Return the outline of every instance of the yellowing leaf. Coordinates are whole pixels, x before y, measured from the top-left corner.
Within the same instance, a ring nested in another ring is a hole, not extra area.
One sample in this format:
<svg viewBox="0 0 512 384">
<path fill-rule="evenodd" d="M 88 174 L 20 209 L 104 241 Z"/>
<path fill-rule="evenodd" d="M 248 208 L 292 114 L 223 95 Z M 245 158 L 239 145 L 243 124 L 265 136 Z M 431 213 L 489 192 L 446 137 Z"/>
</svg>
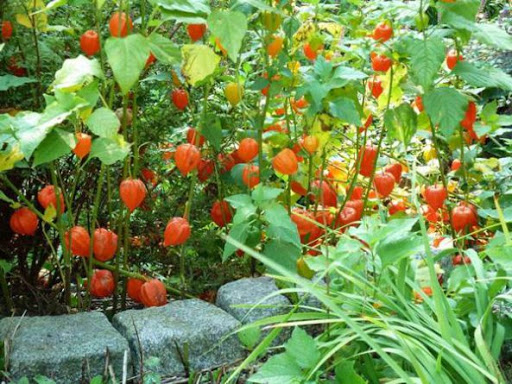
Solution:
<svg viewBox="0 0 512 384">
<path fill-rule="evenodd" d="M 400 85 L 401 80 L 407 75 L 407 70 L 406 65 L 400 64 L 393 67 L 393 85 L 392 89 L 391 96 L 390 106 L 396 106 L 402 103 L 403 97 L 403 93 L 402 89 Z M 381 95 L 378 100 L 378 107 L 380 111 L 386 109 L 388 99 L 389 95 L 389 87 L 391 80 L 391 68 L 384 76 L 380 76 L 382 83 L 383 91 Z"/>
<path fill-rule="evenodd" d="M 48 205 L 44 213 L 43 218 L 45 222 L 51 223 L 56 216 L 56 212 L 57 214 L 55 207 L 51 204 L 49 205 Z"/>
<path fill-rule="evenodd" d="M 336 38 L 340 38 L 342 34 L 343 30 L 343 28 L 340 24 L 332 22 L 328 23 L 324 22 L 318 24 L 319 29 L 323 31 L 326 31 Z"/>
<path fill-rule="evenodd" d="M 4 152 L 0 152 L 0 172 L 3 171 L 9 170 L 13 168 L 14 168 L 15 163 L 23 159 L 24 157 L 19 148 L 19 145 L 16 145 L 16 146 L 12 148 L 10 152 L 6 153 Z"/>
<path fill-rule="evenodd" d="M 221 58 L 209 47 L 205 45 L 184 45 L 182 48 L 183 64 L 182 69 L 182 73 L 189 84 L 194 86 L 214 73 L 217 68 Z"/>
<path fill-rule="evenodd" d="M 301 25 L 294 35 L 293 38 L 295 45 L 298 45 L 303 42 L 308 41 L 309 41 L 311 36 L 316 33 L 316 28 L 315 24 L 312 20 L 308 20 Z"/>
<path fill-rule="evenodd" d="M 30 0 L 26 2 L 26 8 L 30 14 L 22 13 L 16 14 L 16 19 L 17 23 L 27 28 L 32 29 L 34 24 L 37 30 L 42 32 L 46 32 L 48 27 L 48 17 L 44 12 L 34 13 L 39 11 L 45 8 L 45 3 L 41 0 Z"/>
</svg>

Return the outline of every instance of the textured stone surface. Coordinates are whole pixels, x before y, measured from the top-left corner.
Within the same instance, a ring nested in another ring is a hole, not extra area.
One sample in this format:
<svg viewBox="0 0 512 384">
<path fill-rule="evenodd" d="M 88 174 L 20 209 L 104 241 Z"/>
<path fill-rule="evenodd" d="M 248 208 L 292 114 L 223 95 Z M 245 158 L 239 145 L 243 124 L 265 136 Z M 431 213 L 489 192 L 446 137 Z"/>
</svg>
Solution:
<svg viewBox="0 0 512 384">
<path fill-rule="evenodd" d="M 269 317 L 288 313 L 291 309 L 289 300 L 284 295 L 277 295 L 264 299 L 268 296 L 276 293 L 278 289 L 273 279 L 268 277 L 260 277 L 258 278 L 245 278 L 225 284 L 218 291 L 216 304 L 244 324 L 246 324 Z M 289 332 L 285 329 L 277 341 L 282 342 L 289 336 Z"/>
<path fill-rule="evenodd" d="M 123 360 L 126 352 L 129 367 L 130 353 L 128 343 L 112 326 L 104 314 L 97 312 L 90 312 L 73 315 L 34 317 L 21 317 L 5 318 L 0 322 L 0 336 L 8 349 L 8 369 L 13 379 L 18 379 L 24 376 L 31 378 L 38 375 L 43 375 L 53 379 L 58 383 L 79 383 L 84 378 L 87 383 L 91 377 L 103 374 L 108 349 L 108 361 L 113 367 L 117 377 L 121 377 L 123 370 Z M 132 373 L 129 368 L 128 374 Z"/>
<path fill-rule="evenodd" d="M 243 357 L 244 351 L 236 335 L 227 336 L 241 326 L 240 322 L 224 311 L 202 300 L 193 299 L 170 302 L 167 306 L 138 310 L 130 310 L 117 314 L 113 320 L 113 325 L 128 339 L 132 353 L 135 371 L 140 372 L 140 353 L 139 342 L 142 347 L 143 362 L 152 357 L 156 357 L 161 361 L 157 368 L 149 368 L 154 372 L 167 375 L 181 375 L 185 373 L 183 362 L 188 351 L 188 365 L 191 370 L 199 370 L 231 363 Z"/>
</svg>

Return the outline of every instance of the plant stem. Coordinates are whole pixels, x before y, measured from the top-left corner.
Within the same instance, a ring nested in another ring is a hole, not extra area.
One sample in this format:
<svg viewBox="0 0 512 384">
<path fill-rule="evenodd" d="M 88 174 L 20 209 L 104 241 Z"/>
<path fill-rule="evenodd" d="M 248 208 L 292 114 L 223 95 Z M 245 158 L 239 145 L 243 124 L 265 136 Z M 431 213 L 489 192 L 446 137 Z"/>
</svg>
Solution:
<svg viewBox="0 0 512 384">
<path fill-rule="evenodd" d="M 365 194 L 363 206 L 366 207 L 368 201 L 369 195 L 374 179 L 376 171 L 376 167 L 378 159 L 381 149 L 383 141 L 387 129 L 384 124 L 381 130 L 378 144 L 377 148 L 377 152 L 372 169 L 372 172 L 370 176 L 368 187 Z M 393 85 L 394 73 L 394 69 L 391 65 L 390 72 L 390 81 L 386 108 L 384 114 L 389 110 L 391 99 Z"/>
<path fill-rule="evenodd" d="M 144 281 L 148 281 L 151 279 L 146 276 L 142 274 L 124 269 L 119 269 L 119 273 L 123 276 L 128 278 L 132 278 Z M 115 272 L 117 267 L 97 260 L 93 259 L 93 265 L 100 267 L 101 269 L 105 269 L 110 271 Z M 179 290 L 170 286 L 164 284 L 167 291 L 171 293 L 179 295 L 183 293 Z M 196 298 L 195 296 L 185 293 L 184 296 L 188 298 Z"/>
<path fill-rule="evenodd" d="M 54 188 L 56 198 L 57 224 L 58 230 L 64 261 L 64 274 L 65 278 L 64 285 L 64 292 L 65 302 L 71 307 L 72 303 L 71 302 L 71 257 L 69 251 L 65 245 L 65 233 L 63 224 L 62 220 L 61 209 L 61 204 L 60 197 L 61 191 L 58 185 L 57 179 L 57 175 L 55 167 L 52 161 L 50 164 L 50 170 L 52 181 Z"/>
<path fill-rule="evenodd" d="M 46 222 L 45 219 L 44 214 L 39 211 L 24 195 L 8 178 L 6 174 L 0 174 L 0 177 L 3 181 L 12 191 L 16 193 L 16 194 L 30 210 L 36 214 L 42 221 Z M 52 222 L 47 222 L 53 229 L 58 230 L 58 226 L 56 225 Z"/>
<path fill-rule="evenodd" d="M 94 200 L 92 217 L 90 229 L 90 242 L 89 257 L 87 271 L 87 275 L 88 287 L 90 287 L 90 283 L 92 278 L 93 266 L 93 256 L 94 236 L 96 220 L 97 218 L 99 209 L 101 194 L 105 172 L 105 168 L 106 166 L 102 163 L 98 180 L 96 195 Z M 90 309 L 91 300 L 90 299 L 90 288 L 87 291 L 87 298 L 86 302 Z"/>
</svg>

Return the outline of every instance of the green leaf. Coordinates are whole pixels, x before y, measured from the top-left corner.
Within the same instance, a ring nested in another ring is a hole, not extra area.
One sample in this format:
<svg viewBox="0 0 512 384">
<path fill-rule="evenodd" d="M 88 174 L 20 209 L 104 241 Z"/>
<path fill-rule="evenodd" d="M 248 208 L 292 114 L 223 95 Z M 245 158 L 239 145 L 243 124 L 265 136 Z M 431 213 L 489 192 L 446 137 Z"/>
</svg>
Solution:
<svg viewBox="0 0 512 384">
<path fill-rule="evenodd" d="M 257 204 L 270 200 L 274 200 L 284 191 L 283 189 L 268 187 L 263 186 L 262 184 L 258 184 L 254 189 L 252 192 L 252 198 L 256 203 Z"/>
<path fill-rule="evenodd" d="M 299 366 L 295 361 L 293 357 L 286 353 L 282 353 L 271 357 L 258 369 L 257 373 L 252 376 L 248 379 L 248 382 L 266 384 L 295 384 L 300 383 L 303 377 L 302 372 Z"/>
<path fill-rule="evenodd" d="M 368 75 L 363 72 L 360 71 L 350 67 L 340 66 L 336 67 L 336 68 L 332 77 L 334 79 L 343 79 L 349 81 L 355 81 L 364 79 L 368 77 Z"/>
<path fill-rule="evenodd" d="M 470 85 L 476 87 L 483 87 L 487 88 L 494 87 L 509 91 L 512 91 L 512 77 L 499 69 L 488 65 L 483 65 L 482 67 L 478 67 L 474 64 L 466 61 L 460 61 L 452 71 L 452 74 L 459 76 Z"/>
<path fill-rule="evenodd" d="M 269 11 L 277 13 L 280 13 L 278 9 L 275 8 L 270 6 L 259 0 L 235 0 L 231 8 L 234 9 L 247 4 L 260 10 Z"/>
<path fill-rule="evenodd" d="M 321 356 L 320 352 L 317 348 L 315 340 L 302 329 L 297 327 L 293 331 L 291 338 L 286 342 L 285 347 L 286 351 L 302 369 L 311 369 L 316 365 Z"/>
<path fill-rule="evenodd" d="M 38 82 L 35 79 L 26 77 L 18 77 L 13 75 L 7 74 L 8 75 L 0 76 L 0 91 L 6 91 L 9 89 L 21 86 L 30 83 Z"/>
<path fill-rule="evenodd" d="M 461 23 L 461 19 L 468 23 L 474 24 L 480 3 L 480 0 L 458 0 L 451 3 L 447 2 L 438 2 L 437 5 L 439 7 L 440 15 L 440 21 L 443 23 L 454 26 L 458 29 L 458 24 L 452 24 L 454 20 L 458 20 L 459 25 Z"/>
<path fill-rule="evenodd" d="M 179 47 L 174 44 L 171 40 L 161 35 L 156 33 L 152 33 L 147 39 L 150 50 L 157 59 L 161 62 L 165 64 L 175 65 L 179 65 L 181 61 L 181 52 Z"/>
<path fill-rule="evenodd" d="M 268 226 L 266 232 L 268 238 L 275 239 L 283 242 L 287 242 L 296 246 L 294 247 L 300 247 L 300 238 L 298 232 L 297 227 L 293 222 L 288 214 L 287 210 L 283 206 L 276 202 L 265 208 L 264 216 L 269 225 Z M 272 190 L 267 193 L 272 195 Z M 260 194 L 264 193 L 262 189 Z M 274 190 L 275 193 L 278 190 Z"/>
<path fill-rule="evenodd" d="M 8 273 L 12 270 L 13 266 L 13 264 L 5 260 L 0 260 L 0 269 L 2 269 L 4 273 Z"/>
<path fill-rule="evenodd" d="M 210 12 L 210 8 L 207 0 L 153 0 L 153 3 L 161 7 L 163 16 L 165 20 L 171 19 L 188 24 L 197 23 L 203 23 Z"/>
<path fill-rule="evenodd" d="M 120 87 L 123 94 L 127 94 L 139 78 L 141 72 L 144 68 L 150 53 L 148 41 L 141 34 L 132 34 L 128 36 L 121 38 L 112 37 L 108 38 L 105 44 L 105 51 L 116 80 Z"/>
<path fill-rule="evenodd" d="M 499 49 L 508 51 L 512 50 L 512 35 L 510 35 L 502 28 L 495 24 L 489 24 L 479 23 L 475 25 L 474 37 L 480 42 L 494 47 Z"/>
<path fill-rule="evenodd" d="M 118 135 L 114 138 L 99 138 L 94 140 L 92 146 L 90 156 L 92 158 L 96 157 L 100 159 L 101 162 L 107 165 L 111 165 L 118 161 L 122 160 L 129 154 L 130 150 L 130 144 L 125 142 L 122 135 Z"/>
<path fill-rule="evenodd" d="M 220 152 L 222 141 L 222 128 L 220 119 L 216 115 L 210 114 L 206 117 L 206 122 L 201 129 L 201 133 L 216 150 Z"/>
<path fill-rule="evenodd" d="M 77 96 L 78 96 L 83 99 L 87 102 L 89 107 L 94 108 L 96 105 L 99 99 L 100 93 L 99 94 L 98 84 L 98 80 L 95 80 L 89 84 L 85 86 L 78 92 L 77 91 Z"/>
<path fill-rule="evenodd" d="M 225 197 L 224 201 L 225 200 L 230 203 L 230 204 L 233 208 L 237 209 L 241 208 L 245 206 L 252 205 L 252 200 L 250 196 L 246 194 L 237 194 L 239 195 L 234 195 L 226 197 Z"/>
<path fill-rule="evenodd" d="M 394 109 L 389 109 L 385 114 L 384 121 L 385 119 L 385 125 L 388 133 L 388 137 L 396 139 L 400 141 L 407 147 L 417 130 L 417 115 L 411 106 L 407 103 L 403 103 L 398 107 Z"/>
<path fill-rule="evenodd" d="M 208 18 L 208 26 L 211 32 L 214 36 L 219 38 L 221 44 L 227 51 L 230 58 L 236 63 L 238 56 L 242 43 L 244 37 L 247 30 L 247 21 L 246 17 L 243 13 L 236 11 L 225 11 L 219 10 L 211 13 Z"/>
<path fill-rule="evenodd" d="M 38 384 L 55 384 L 55 381 L 50 379 L 46 377 L 41 375 L 37 375 L 34 379 L 34 381 Z"/>
<path fill-rule="evenodd" d="M 432 37 L 427 40 L 413 39 L 408 43 L 408 52 L 411 57 L 411 76 L 416 84 L 422 86 L 424 91 L 427 91 L 431 86 L 445 58 L 445 46 L 442 40 L 436 37 Z"/>
<path fill-rule="evenodd" d="M 95 134 L 101 137 L 110 138 L 114 138 L 117 134 L 121 124 L 118 118 L 115 113 L 111 110 L 107 108 L 99 108 L 94 111 L 89 117 L 86 121 L 87 127 Z"/>
<path fill-rule="evenodd" d="M 506 238 L 502 232 L 497 232 L 493 239 L 489 243 L 485 250 L 485 254 L 486 254 L 496 263 L 501 265 L 508 270 L 512 269 L 512 246 L 506 243 Z"/>
<path fill-rule="evenodd" d="M 50 132 L 37 148 L 34 154 L 34 161 L 33 166 L 35 167 L 41 164 L 50 162 L 70 153 L 76 144 L 76 139 L 74 133 L 69 132 L 59 129 L 55 129 Z"/>
<path fill-rule="evenodd" d="M 194 44 L 192 45 L 184 45 L 182 48 L 183 63 L 182 68 L 182 72 L 188 83 L 194 86 L 213 74 L 217 68 L 221 58 L 209 47 L 205 45 L 200 45 Z"/>
<path fill-rule="evenodd" d="M 103 384 L 103 380 L 102 376 L 96 376 L 92 378 L 90 384 Z"/>
<path fill-rule="evenodd" d="M 335 369 L 336 379 L 336 384 L 366 384 L 366 382 L 361 376 L 357 374 L 356 370 L 354 368 L 354 361 L 350 360 L 345 360 L 337 364 Z"/>
<path fill-rule="evenodd" d="M 58 100 L 53 101 L 45 110 L 42 114 L 32 112 L 28 113 L 21 113 L 11 120 L 14 127 L 15 133 L 19 140 L 21 150 L 27 160 L 30 158 L 37 147 L 44 139 L 54 126 L 60 124 L 74 112 L 88 104 L 82 99 L 70 94 L 56 93 Z"/>
<path fill-rule="evenodd" d="M 352 99 L 345 97 L 340 97 L 329 102 L 329 110 L 332 115 L 342 120 L 354 125 L 359 126 L 361 123 L 361 116 L 357 107 L 355 103 Z"/>
<path fill-rule="evenodd" d="M 296 268 L 297 261 L 301 256 L 301 252 L 300 247 L 295 244 L 286 241 L 282 241 L 279 239 L 272 239 L 266 243 L 263 254 L 276 263 L 287 269 L 287 270 L 295 272 L 297 267 Z M 270 273 L 274 273 L 279 274 L 279 273 L 275 271 L 271 271 Z M 269 230 L 271 226 L 267 229 L 267 235 Z"/>
<path fill-rule="evenodd" d="M 421 236 L 413 235 L 409 233 L 402 234 L 396 235 L 391 235 L 378 243 L 376 247 L 376 254 L 381 258 L 383 268 L 396 263 L 403 258 L 412 256 L 422 251 L 424 246 Z"/>
<path fill-rule="evenodd" d="M 443 87 L 441 88 L 437 88 L 426 93 L 423 98 L 423 102 L 427 113 L 430 117 L 434 125 L 439 125 L 440 131 L 447 137 L 451 136 L 460 123 L 464 118 L 467 108 L 469 102 L 467 98 L 454 88 L 448 87 Z"/>
<path fill-rule="evenodd" d="M 250 223 L 244 221 L 240 223 L 234 224 L 231 229 L 228 236 L 233 239 L 241 243 L 245 243 L 248 235 L 248 231 L 250 227 Z M 222 261 L 225 262 L 228 258 L 230 256 L 237 250 L 237 247 L 231 244 L 230 242 L 226 241 L 222 257 Z"/>
<path fill-rule="evenodd" d="M 254 348 L 260 339 L 261 335 L 261 331 L 259 327 L 250 327 L 252 328 L 247 328 L 237 332 L 238 337 L 243 345 L 250 350 Z"/>
<path fill-rule="evenodd" d="M 96 78 L 103 79 L 103 73 L 99 62 L 95 59 L 89 59 L 81 55 L 74 59 L 69 59 L 65 60 L 61 69 L 56 72 L 54 81 L 52 84 L 53 88 L 66 92 L 74 92 L 80 89 L 85 85 L 89 84 Z"/>
</svg>

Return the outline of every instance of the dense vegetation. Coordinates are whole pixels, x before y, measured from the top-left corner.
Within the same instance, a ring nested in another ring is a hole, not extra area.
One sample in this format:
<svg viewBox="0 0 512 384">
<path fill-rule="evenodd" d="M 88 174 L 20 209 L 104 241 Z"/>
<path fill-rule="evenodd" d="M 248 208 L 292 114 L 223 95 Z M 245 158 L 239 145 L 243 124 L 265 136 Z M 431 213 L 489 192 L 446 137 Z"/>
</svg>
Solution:
<svg viewBox="0 0 512 384">
<path fill-rule="evenodd" d="M 213 302 L 219 285 L 243 277 L 270 272 L 295 304 L 287 315 L 245 327 L 241 334 L 254 353 L 225 380 L 233 380 L 263 353 L 284 326 L 322 325 L 314 338 L 297 328 L 283 350 L 269 358 L 249 381 L 260 383 L 504 383 L 511 360 L 510 280 L 512 264 L 512 152 L 510 104 L 512 85 L 510 10 L 504 1 L 454 0 L 383 1 L 145 0 L 122 1 L 88 0 L 0 0 L 2 39 L 0 46 L 0 279 L 3 313 L 55 314 L 101 308 L 109 315 L 132 305 L 157 306 L 167 303 L 168 298 L 197 297 Z M 265 325 L 274 330 L 256 347 L 257 327 Z M 308 305 L 312 296 L 322 305 Z"/>
</svg>

